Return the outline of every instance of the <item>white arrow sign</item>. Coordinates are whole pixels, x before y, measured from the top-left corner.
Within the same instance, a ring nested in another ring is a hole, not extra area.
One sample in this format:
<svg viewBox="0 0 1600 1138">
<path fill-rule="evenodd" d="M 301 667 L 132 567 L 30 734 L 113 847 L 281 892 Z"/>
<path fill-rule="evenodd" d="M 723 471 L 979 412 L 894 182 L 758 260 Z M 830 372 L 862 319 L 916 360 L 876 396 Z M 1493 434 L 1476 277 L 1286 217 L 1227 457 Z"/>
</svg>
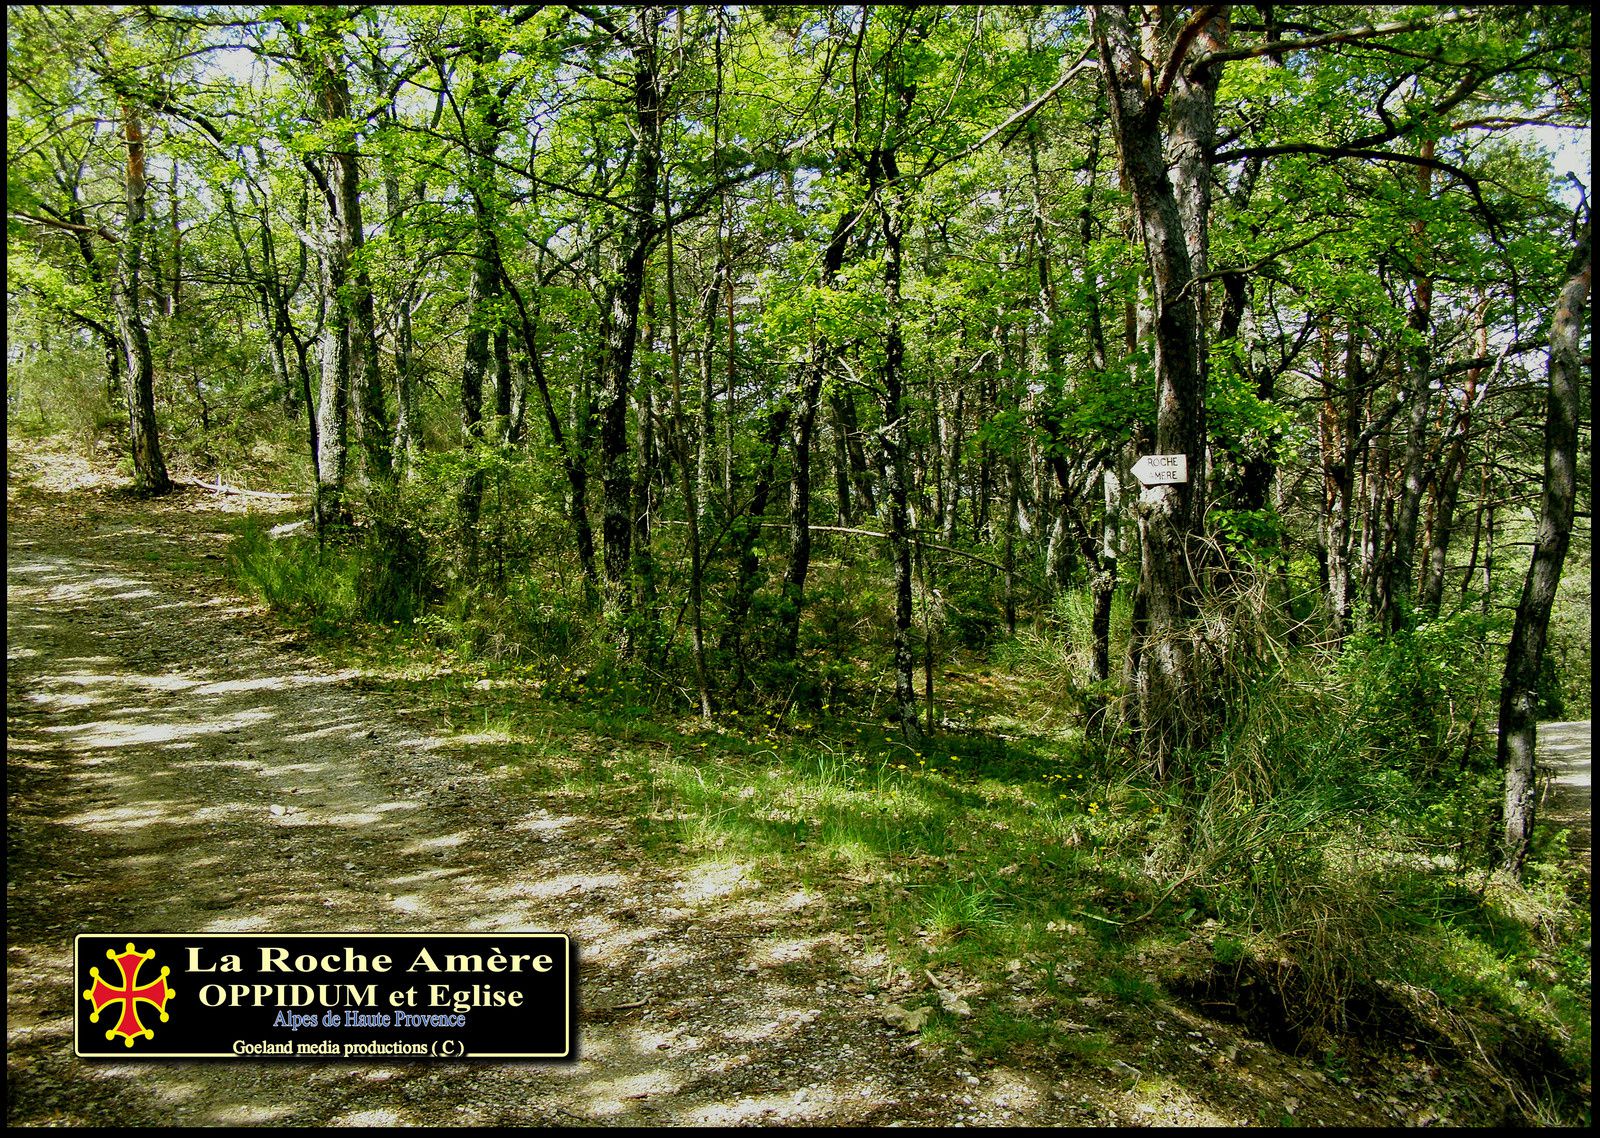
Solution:
<svg viewBox="0 0 1600 1138">
<path fill-rule="evenodd" d="M 1144 486 L 1167 484 L 1184 483 L 1188 481 L 1187 468 L 1187 456 L 1182 454 L 1173 455 L 1147 455 L 1140 458 L 1131 468 L 1131 473 Z"/>
</svg>

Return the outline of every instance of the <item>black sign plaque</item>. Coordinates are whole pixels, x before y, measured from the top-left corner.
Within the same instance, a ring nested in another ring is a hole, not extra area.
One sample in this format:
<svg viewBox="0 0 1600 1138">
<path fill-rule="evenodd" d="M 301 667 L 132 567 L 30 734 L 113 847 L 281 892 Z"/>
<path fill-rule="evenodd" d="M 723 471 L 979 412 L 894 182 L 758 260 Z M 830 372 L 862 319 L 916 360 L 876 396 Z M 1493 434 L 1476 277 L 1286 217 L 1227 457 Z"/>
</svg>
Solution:
<svg viewBox="0 0 1600 1138">
<path fill-rule="evenodd" d="M 75 1052 L 80 1058 L 267 1058 L 368 1060 L 563 1059 L 574 1055 L 573 951 L 568 935 L 559 933 L 427 934 L 351 933 L 287 934 L 117 934 L 79 934 L 74 943 Z"/>
</svg>

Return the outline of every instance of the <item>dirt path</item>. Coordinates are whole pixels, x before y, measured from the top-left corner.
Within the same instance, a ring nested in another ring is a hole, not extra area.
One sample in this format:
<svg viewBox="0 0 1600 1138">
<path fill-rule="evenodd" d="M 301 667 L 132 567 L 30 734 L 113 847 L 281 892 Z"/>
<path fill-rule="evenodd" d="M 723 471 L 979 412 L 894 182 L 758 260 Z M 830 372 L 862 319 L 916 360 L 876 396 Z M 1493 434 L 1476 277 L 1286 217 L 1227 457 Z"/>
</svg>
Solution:
<svg viewBox="0 0 1600 1138">
<path fill-rule="evenodd" d="M 1536 744 L 1540 770 L 1549 780 L 1540 808 L 1542 819 L 1568 829 L 1568 850 L 1588 863 L 1591 858 L 1592 800 L 1591 765 L 1591 723 L 1587 721 L 1541 723 L 1538 728 Z"/>
<path fill-rule="evenodd" d="M 650 865 L 618 822 L 567 814 L 556 796 L 513 793 L 474 765 L 464 741 L 408 729 L 405 707 L 317 664 L 206 571 L 223 549 L 213 510 L 238 504 L 196 489 L 154 504 L 43 486 L 8 493 L 7 569 L 8 721 L 8 1121 L 13 1124 L 117 1125 L 370 1124 L 1118 1124 L 1387 1123 L 1440 1118 L 1438 1095 L 1419 1086 L 1415 1096 L 1335 1085 L 1314 1067 L 1172 1005 L 1132 1009 L 1110 1066 L 1065 1061 L 1055 1070 L 978 1063 L 960 1047 L 932 1050 L 884 1021 L 881 1008 L 914 990 L 848 911 L 852 898 L 764 884 L 734 861 L 675 871 Z M 494 931 L 568 931 L 580 952 L 580 1059 L 572 1063 L 88 1062 L 71 1057 L 71 936 L 94 931 Z"/>
</svg>

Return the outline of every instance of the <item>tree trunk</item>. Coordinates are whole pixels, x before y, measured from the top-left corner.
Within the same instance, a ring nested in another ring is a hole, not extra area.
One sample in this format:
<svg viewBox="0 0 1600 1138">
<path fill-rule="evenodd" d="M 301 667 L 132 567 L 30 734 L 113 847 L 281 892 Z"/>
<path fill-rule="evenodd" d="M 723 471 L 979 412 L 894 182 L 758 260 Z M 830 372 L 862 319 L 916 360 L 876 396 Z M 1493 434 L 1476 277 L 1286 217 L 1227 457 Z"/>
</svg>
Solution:
<svg viewBox="0 0 1600 1138">
<path fill-rule="evenodd" d="M 322 303 L 326 312 L 321 339 L 322 386 L 319 413 L 319 482 L 315 511 L 318 527 L 349 522 L 350 514 L 347 500 L 349 417 L 354 403 L 358 427 L 364 431 L 369 425 L 362 411 L 372 409 L 366 371 L 368 360 L 376 373 L 375 345 L 357 345 L 355 338 L 372 335 L 370 292 L 351 270 L 362 240 L 360 206 L 360 174 L 351 122 L 352 110 L 342 37 L 333 9 L 315 9 L 310 16 L 310 31 L 304 34 L 293 20 L 283 21 L 314 98 L 314 114 L 332 135 L 328 151 L 321 157 L 306 156 L 303 163 L 316 181 L 327 206 L 327 222 L 320 245 Z M 388 439 L 377 440 L 361 435 L 369 457 L 369 475 L 387 468 L 376 460 L 375 447 L 388 447 Z M 368 291 L 364 320 L 357 293 Z"/>
<path fill-rule="evenodd" d="M 692 644 L 692 658 L 701 717 L 708 722 L 713 715 L 704 640 L 703 603 L 703 566 L 699 527 L 700 519 L 698 476 L 701 468 L 690 449 L 682 395 L 682 354 L 677 300 L 675 251 L 671 201 L 663 197 L 666 253 L 666 284 L 672 376 L 672 401 L 673 431 L 681 491 L 683 495 L 690 564 L 689 603 Z"/>
<path fill-rule="evenodd" d="M 851 471 L 848 438 L 840 406 L 841 397 L 836 393 L 829 396 L 829 422 L 833 443 L 833 468 L 835 495 L 839 525 L 852 528 L 856 523 L 851 488 Z"/>
<path fill-rule="evenodd" d="M 396 407 L 392 454 L 396 475 L 403 480 L 413 477 L 422 452 L 417 421 L 416 392 L 413 358 L 412 300 L 416 285 L 410 277 L 400 285 L 395 301 L 393 343 Z M 390 232 L 400 261 L 407 264 L 411 259 L 401 218 L 402 204 L 397 157 L 391 152 L 386 152 L 383 159 L 385 201 Z"/>
<path fill-rule="evenodd" d="M 1365 458 L 1364 475 L 1366 500 L 1363 523 L 1362 552 L 1363 593 L 1370 613 L 1376 614 L 1381 611 L 1386 569 L 1393 543 L 1393 497 L 1389 491 L 1391 452 L 1389 433 L 1386 427 L 1372 439 Z"/>
<path fill-rule="evenodd" d="M 847 459 L 848 477 L 854 489 L 854 501 L 850 516 L 875 515 L 878 509 L 865 449 L 863 443 L 853 394 L 845 391 L 830 394 L 830 403 L 835 429 Z"/>
<path fill-rule="evenodd" d="M 1374 616 L 1385 629 L 1394 632 L 1409 619 L 1415 593 L 1415 553 L 1420 507 L 1429 476 L 1427 436 L 1431 393 L 1431 352 L 1427 344 L 1431 326 L 1433 282 L 1425 270 L 1414 278 L 1415 299 L 1407 324 L 1421 341 L 1408 353 L 1410 370 L 1407 398 L 1409 417 L 1407 438 L 1401 465 L 1401 495 L 1395 510 L 1392 548 L 1380 574 Z M 1419 166 L 1417 176 L 1419 194 L 1424 200 L 1431 195 L 1432 169 Z M 1425 222 L 1417 221 L 1412 228 L 1426 258 Z M 1432 159 L 1435 144 L 1426 138 L 1421 145 L 1421 157 Z"/>
<path fill-rule="evenodd" d="M 1159 453 L 1190 456 L 1189 482 L 1151 487 L 1140 493 L 1139 520 L 1142 553 L 1140 582 L 1148 625 L 1135 679 L 1139 724 L 1159 778 L 1165 778 L 1176 753 L 1203 741 L 1203 708 L 1198 705 L 1199 677 L 1191 628 L 1199 607 L 1198 585 L 1192 571 L 1203 532 L 1206 440 L 1203 290 L 1194 281 L 1205 272 L 1214 103 L 1218 74 L 1214 65 L 1190 74 L 1179 59 L 1170 61 L 1157 72 L 1132 24 L 1132 10 L 1095 7 L 1092 23 L 1110 95 L 1111 118 L 1151 273 L 1155 314 L 1154 360 L 1157 386 L 1156 448 Z M 1179 32 L 1170 51 L 1183 52 L 1196 41 L 1203 51 L 1221 50 L 1226 37 L 1226 16 L 1205 8 L 1205 21 L 1188 36 Z M 1170 102 L 1156 76 L 1173 76 Z M 1161 119 L 1166 106 L 1170 144 L 1164 147 Z"/>
<path fill-rule="evenodd" d="M 1364 376 L 1361 365 L 1359 333 L 1351 327 L 1345 347 L 1343 371 L 1344 392 L 1341 415 L 1338 386 L 1333 378 L 1335 364 L 1332 324 L 1324 327 L 1323 391 L 1324 397 L 1319 416 L 1324 485 L 1322 538 L 1326 576 L 1325 589 L 1333 640 L 1341 643 L 1350 626 L 1353 579 L 1351 533 L 1351 506 L 1355 494 L 1354 471 L 1356 438 L 1360 425 Z"/>
<path fill-rule="evenodd" d="M 551 438 L 560 456 L 569 487 L 569 513 L 583 575 L 586 607 L 592 611 L 599 604 L 599 577 L 587 504 L 588 473 L 582 440 L 570 436 L 564 429 L 556 411 L 536 339 L 539 317 L 538 309 L 530 313 L 521 290 L 507 274 L 502 263 L 499 267 L 501 281 L 517 308 L 523 346 L 531 376 L 538 392 Z"/>
<path fill-rule="evenodd" d="M 392 473 L 391 432 L 384 403 L 370 278 L 361 256 L 365 238 L 360 187 L 361 174 L 354 137 L 344 139 L 332 154 L 335 175 L 332 195 L 336 247 L 347 287 L 330 299 L 345 309 L 351 408 L 360 433 L 364 474 L 371 485 L 380 486 L 388 481 Z M 324 112 L 329 123 L 346 121 L 352 113 L 348 79 L 339 56 L 339 67 L 326 73 Z"/>
<path fill-rule="evenodd" d="M 811 480 L 811 445 L 821 391 L 833 345 L 820 333 L 812 345 L 811 358 L 805 365 L 790 416 L 792 453 L 789 504 L 789 555 L 783 580 L 777 658 L 787 661 L 795 659 L 811 551 L 810 518 Z M 839 217 L 824 253 L 820 281 L 824 288 L 833 288 L 844 263 L 845 250 L 859 218 L 859 212 L 847 211 Z"/>
<path fill-rule="evenodd" d="M 1021 495 L 1022 473 L 1014 447 L 1006 462 L 1006 506 L 1002 522 L 1001 547 L 1001 561 L 1003 568 L 1003 614 L 1009 636 L 1015 636 L 1017 615 L 1016 536 Z"/>
<path fill-rule="evenodd" d="M 1418 598 L 1418 610 L 1429 618 L 1437 616 L 1441 605 L 1447 571 L 1448 551 L 1454 529 L 1455 513 L 1459 489 L 1466 472 L 1468 446 L 1474 405 L 1477 401 L 1482 368 L 1474 368 L 1467 371 L 1462 392 L 1462 403 L 1449 435 L 1444 461 L 1439 473 L 1423 568 L 1423 575 Z M 1475 352 L 1480 359 L 1488 352 L 1487 301 L 1480 298 L 1476 311 Z"/>
<path fill-rule="evenodd" d="M 697 485 L 702 488 L 698 507 L 703 518 L 713 497 L 708 488 L 716 484 L 719 471 L 713 460 L 713 448 L 715 437 L 715 354 L 717 337 L 716 316 L 727 267 L 719 255 L 712 279 L 702 298 L 701 317 L 704 327 L 704 335 L 700 353 L 698 411 L 699 425 L 696 440 L 695 466 Z M 727 487 L 721 487 L 720 498 L 727 500 Z"/>
<path fill-rule="evenodd" d="M 488 217 L 481 201 L 475 206 L 475 219 L 478 226 L 477 245 L 472 264 L 470 309 L 459 390 L 459 406 L 463 444 L 470 452 L 484 440 L 483 401 L 484 379 L 490 366 L 490 310 L 496 294 L 496 275 Z M 484 474 L 475 466 L 475 457 L 458 495 L 458 522 L 460 529 L 463 572 L 470 577 L 477 569 L 477 530 L 484 487 Z"/>
<path fill-rule="evenodd" d="M 126 213 L 124 230 L 118 243 L 118 266 L 111 293 L 127 364 L 124 393 L 129 416 L 135 491 L 159 496 L 173 489 L 161 450 L 154 404 L 154 365 L 147 331 L 141 311 L 141 260 L 146 228 L 146 201 L 144 136 L 138 110 L 130 102 L 121 105 L 127 155 L 125 169 Z"/>
<path fill-rule="evenodd" d="M 509 415 L 509 379 L 498 365 L 505 353 L 504 334 L 495 315 L 501 276 L 495 229 L 495 157 L 502 128 L 502 108 L 490 90 L 486 71 L 497 59 L 500 51 L 483 29 L 480 21 L 475 19 L 468 33 L 467 52 L 473 62 L 461 122 L 466 145 L 473 224 L 470 300 L 459 395 L 464 446 L 470 451 L 479 446 L 486 438 L 483 416 L 484 385 L 493 364 L 495 377 L 493 413 L 500 417 L 495 431 L 502 432 Z M 463 572 L 470 577 L 477 569 L 479 539 L 477 532 L 485 483 L 484 475 L 474 459 L 457 495 Z M 502 388 L 508 404 L 502 412 Z"/>
<path fill-rule="evenodd" d="M 629 387 L 648 252 L 658 229 L 656 214 L 660 160 L 659 118 L 661 93 L 656 44 L 657 9 L 644 8 L 634 11 L 635 31 L 630 45 L 634 63 L 632 80 L 634 112 L 631 121 L 635 134 L 633 191 L 619 238 L 618 263 L 602 287 L 599 336 L 600 452 L 603 490 L 604 600 L 607 617 L 616 625 L 619 647 L 625 656 L 633 649 L 625 618 L 631 611 L 633 477 L 628 454 Z"/>
<path fill-rule="evenodd" d="M 944 418 L 947 447 L 945 463 L 948 486 L 944 502 L 943 539 L 946 544 L 954 545 L 957 538 L 962 482 L 961 477 L 965 422 L 964 418 L 965 386 L 957 386 L 954 408 Z"/>
<path fill-rule="evenodd" d="M 1120 512 L 1121 484 L 1113 464 L 1108 464 L 1103 475 L 1104 510 L 1099 565 L 1091 583 L 1092 610 L 1091 627 L 1092 646 L 1091 681 L 1100 682 L 1109 679 L 1111 617 L 1118 572 L 1119 550 L 1118 520 Z"/>
<path fill-rule="evenodd" d="M 1581 385 L 1586 374 L 1581 349 L 1591 286 L 1590 230 L 1587 221 L 1569 264 L 1550 330 L 1544 483 L 1532 557 L 1521 594 L 1507 656 L 1500 703 L 1497 757 L 1505 775 L 1504 794 L 1503 869 L 1519 878 L 1529 850 L 1534 820 L 1536 721 L 1536 686 L 1546 646 L 1548 625 L 1571 535 L 1575 509 Z"/>
<path fill-rule="evenodd" d="M 328 525 L 348 524 L 351 518 L 345 497 L 348 473 L 348 422 L 350 373 L 348 351 L 348 315 L 346 307 L 338 299 L 345 285 L 345 262 L 336 249 L 330 247 L 319 251 L 320 281 L 327 308 L 320 340 L 321 378 L 317 419 L 319 442 L 318 464 L 319 482 L 315 509 L 319 530 Z"/>
<path fill-rule="evenodd" d="M 655 432 L 655 391 L 659 381 L 654 366 L 643 367 L 635 387 L 633 400 L 637 441 L 638 469 L 634 484 L 634 501 L 631 512 L 634 526 L 630 567 L 635 593 L 635 609 L 643 614 L 646 653 L 651 667 L 660 668 L 656 654 L 661 646 L 658 635 L 656 566 L 653 545 L 653 525 L 657 509 L 656 487 L 660 459 Z M 656 338 L 656 319 L 653 289 L 647 289 L 642 301 L 644 314 L 642 337 L 647 351 L 653 351 Z"/>
<path fill-rule="evenodd" d="M 719 650 L 734 653 L 737 671 L 728 690 L 736 690 L 744 684 L 746 662 L 743 647 L 743 627 L 760 581 L 760 561 L 755 551 L 761 517 L 766 511 L 783 438 L 787 430 L 790 411 L 788 403 L 779 403 L 770 413 L 763 442 L 764 461 L 758 466 L 747 515 L 732 520 L 730 525 L 738 535 L 738 568 L 733 595 L 728 604 L 728 618 L 719 642 Z"/>
<path fill-rule="evenodd" d="M 1493 502 L 1490 498 L 1495 455 L 1492 440 L 1487 440 L 1481 464 L 1477 502 L 1474 518 L 1473 542 L 1461 584 L 1461 602 L 1464 606 L 1468 600 L 1472 586 L 1479 573 L 1480 554 L 1484 549 L 1484 540 L 1487 536 L 1492 547 L 1493 511 Z M 1486 572 L 1483 586 L 1486 598 L 1489 582 Z"/>
<path fill-rule="evenodd" d="M 913 574 L 907 476 L 908 407 L 904 398 L 904 343 L 901 322 L 901 283 L 903 240 L 908 204 L 892 152 L 881 152 L 880 157 L 889 200 L 879 205 L 884 245 L 885 300 L 887 319 L 882 377 L 882 447 L 889 503 L 887 532 L 894 562 L 895 598 L 895 620 L 893 641 L 896 707 L 902 733 L 912 743 L 920 738 L 912 643 L 913 611 Z"/>
</svg>

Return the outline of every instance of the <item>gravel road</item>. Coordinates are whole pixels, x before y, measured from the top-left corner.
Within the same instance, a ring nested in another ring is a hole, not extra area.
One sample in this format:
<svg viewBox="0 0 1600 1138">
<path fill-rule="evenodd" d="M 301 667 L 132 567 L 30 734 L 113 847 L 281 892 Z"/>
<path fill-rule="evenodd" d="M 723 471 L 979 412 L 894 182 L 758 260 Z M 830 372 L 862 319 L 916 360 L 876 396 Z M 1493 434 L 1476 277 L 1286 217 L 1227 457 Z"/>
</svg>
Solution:
<svg viewBox="0 0 1600 1138">
<path fill-rule="evenodd" d="M 1541 808 L 1544 819 L 1569 829 L 1569 848 L 1574 854 L 1582 853 L 1587 860 L 1591 856 L 1592 799 L 1591 776 L 1591 721 L 1586 721 L 1540 723 L 1537 729 L 1536 749 L 1540 771 L 1548 780 Z"/>
</svg>

